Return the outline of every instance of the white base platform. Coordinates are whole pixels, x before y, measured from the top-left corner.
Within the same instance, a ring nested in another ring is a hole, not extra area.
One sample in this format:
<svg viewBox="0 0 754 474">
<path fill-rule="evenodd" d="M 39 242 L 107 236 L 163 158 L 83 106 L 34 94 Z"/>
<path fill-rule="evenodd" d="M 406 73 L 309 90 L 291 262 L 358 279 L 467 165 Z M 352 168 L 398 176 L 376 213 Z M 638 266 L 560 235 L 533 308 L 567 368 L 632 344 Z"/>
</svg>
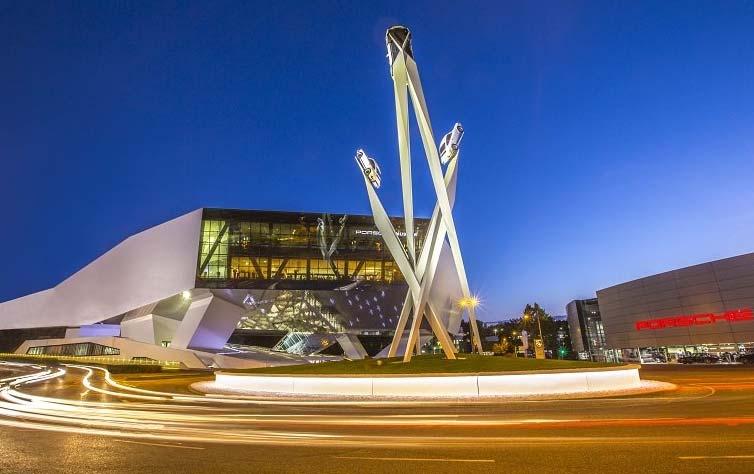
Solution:
<svg viewBox="0 0 754 474">
<path fill-rule="evenodd" d="M 559 371 L 513 372 L 489 374 L 461 374 L 366 376 L 297 376 L 270 374 L 263 375 L 221 372 L 216 372 L 214 383 L 202 386 L 210 392 L 217 393 L 224 391 L 253 394 L 274 394 L 304 396 L 334 396 L 380 398 L 428 398 L 449 397 L 460 398 L 543 396 L 569 394 L 583 394 L 638 390 L 643 388 L 637 364 L 617 368 L 583 369 Z"/>
</svg>

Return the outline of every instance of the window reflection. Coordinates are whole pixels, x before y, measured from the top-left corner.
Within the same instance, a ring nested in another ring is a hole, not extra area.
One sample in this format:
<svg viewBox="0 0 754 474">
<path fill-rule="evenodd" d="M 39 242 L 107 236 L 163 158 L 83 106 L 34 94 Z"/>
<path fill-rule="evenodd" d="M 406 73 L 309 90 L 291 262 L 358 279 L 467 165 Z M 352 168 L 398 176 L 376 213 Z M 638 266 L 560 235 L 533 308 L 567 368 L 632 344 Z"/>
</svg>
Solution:
<svg viewBox="0 0 754 474">
<path fill-rule="evenodd" d="M 201 228 L 196 278 L 222 286 L 221 280 L 247 281 L 262 280 L 365 280 L 391 283 L 405 281 L 384 245 L 382 236 L 368 219 L 358 216 L 346 218 L 313 214 L 294 215 L 248 211 L 205 210 Z M 416 220 L 417 255 L 420 250 L 427 224 L 427 220 Z M 323 240 L 318 229 L 318 221 L 331 222 L 334 230 L 329 229 Z M 396 232 L 404 246 L 406 239 L 399 220 L 395 220 Z M 270 215 L 270 222 L 264 222 L 264 215 Z M 340 222 L 344 223 L 341 234 L 339 228 Z"/>
</svg>

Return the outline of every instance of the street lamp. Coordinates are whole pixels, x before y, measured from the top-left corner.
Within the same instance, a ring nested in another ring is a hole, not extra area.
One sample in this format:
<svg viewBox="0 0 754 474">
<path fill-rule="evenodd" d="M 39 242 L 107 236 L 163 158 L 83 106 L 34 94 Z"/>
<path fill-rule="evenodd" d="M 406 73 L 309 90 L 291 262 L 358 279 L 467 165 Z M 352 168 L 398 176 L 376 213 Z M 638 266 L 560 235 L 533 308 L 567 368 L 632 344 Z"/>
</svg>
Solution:
<svg viewBox="0 0 754 474">
<path fill-rule="evenodd" d="M 460 308 L 476 308 L 479 304 L 480 303 L 478 297 L 474 296 L 471 296 L 467 297 L 463 297 L 458 300 L 458 304 Z"/>
</svg>

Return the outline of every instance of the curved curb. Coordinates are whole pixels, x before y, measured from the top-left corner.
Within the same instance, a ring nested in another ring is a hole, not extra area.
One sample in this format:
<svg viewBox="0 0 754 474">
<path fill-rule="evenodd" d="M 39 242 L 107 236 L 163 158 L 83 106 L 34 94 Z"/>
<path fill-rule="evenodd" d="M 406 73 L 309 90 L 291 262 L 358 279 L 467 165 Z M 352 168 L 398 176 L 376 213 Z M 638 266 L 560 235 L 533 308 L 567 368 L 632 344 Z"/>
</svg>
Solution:
<svg viewBox="0 0 754 474">
<path fill-rule="evenodd" d="M 403 374 L 399 373 L 393 374 L 294 374 L 260 373 L 241 371 L 228 371 L 220 370 L 215 372 L 216 375 L 220 374 L 242 376 L 288 377 L 335 378 L 381 378 L 388 377 L 392 378 L 411 377 L 443 377 L 466 376 L 512 375 L 543 374 L 579 372 L 593 372 L 638 369 L 642 368 L 640 364 L 626 364 L 607 367 L 549 369 L 487 372 L 450 372 Z"/>
<path fill-rule="evenodd" d="M 478 374 L 431 374 L 411 375 L 403 374 L 374 376 L 324 375 L 312 376 L 308 375 L 296 376 L 281 374 L 259 374 L 216 372 L 212 391 L 221 390 L 237 391 L 244 393 L 296 396 L 362 397 L 367 399 L 386 398 L 441 398 L 530 397 L 591 394 L 641 389 L 642 384 L 637 365 L 630 366 L 589 369 L 576 369 Z"/>
<path fill-rule="evenodd" d="M 677 385 L 671 383 L 649 380 L 642 380 L 640 387 L 633 389 L 600 391 L 576 393 L 565 393 L 546 395 L 536 395 L 465 397 L 461 396 L 453 397 L 436 397 L 426 396 L 422 397 L 396 396 L 391 397 L 332 395 L 306 395 L 287 393 L 261 392 L 239 389 L 233 389 L 218 386 L 214 381 L 202 381 L 191 384 L 191 389 L 210 397 L 242 401 L 290 404 L 309 404 L 313 403 L 324 404 L 362 404 L 366 403 L 387 404 L 411 404 L 420 403 L 424 406 L 439 404 L 443 406 L 450 404 L 492 405 L 505 402 L 528 401 L 550 401 L 588 399 L 601 399 L 619 397 L 647 395 L 678 390 Z"/>
</svg>

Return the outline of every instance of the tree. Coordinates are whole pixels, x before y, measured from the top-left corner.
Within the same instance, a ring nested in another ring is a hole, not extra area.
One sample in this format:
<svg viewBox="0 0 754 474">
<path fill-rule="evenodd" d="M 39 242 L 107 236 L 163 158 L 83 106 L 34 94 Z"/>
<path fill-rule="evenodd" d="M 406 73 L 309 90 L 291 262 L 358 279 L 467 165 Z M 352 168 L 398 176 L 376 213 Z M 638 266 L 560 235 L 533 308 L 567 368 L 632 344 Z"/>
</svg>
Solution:
<svg viewBox="0 0 754 474">
<path fill-rule="evenodd" d="M 460 325 L 460 332 L 462 335 L 462 339 L 459 344 L 459 351 L 461 352 L 468 353 L 473 352 L 473 348 L 471 340 L 472 336 L 470 322 L 465 320 L 461 320 Z M 478 329 L 483 347 L 483 350 L 490 350 L 491 344 L 487 341 L 487 337 L 493 335 L 493 332 L 491 328 L 481 323 L 477 320 L 476 324 Z"/>
<path fill-rule="evenodd" d="M 492 351 L 496 354 L 504 354 L 512 351 L 512 346 L 508 339 L 501 337 L 500 341 L 492 346 Z"/>
<path fill-rule="evenodd" d="M 545 349 L 553 351 L 553 355 L 559 349 L 558 336 L 557 338 L 558 328 L 558 323 L 542 308 L 536 302 L 533 304 L 527 304 L 523 312 L 522 324 L 527 331 L 534 337 L 539 337 L 539 328 L 540 326 Z"/>
</svg>

